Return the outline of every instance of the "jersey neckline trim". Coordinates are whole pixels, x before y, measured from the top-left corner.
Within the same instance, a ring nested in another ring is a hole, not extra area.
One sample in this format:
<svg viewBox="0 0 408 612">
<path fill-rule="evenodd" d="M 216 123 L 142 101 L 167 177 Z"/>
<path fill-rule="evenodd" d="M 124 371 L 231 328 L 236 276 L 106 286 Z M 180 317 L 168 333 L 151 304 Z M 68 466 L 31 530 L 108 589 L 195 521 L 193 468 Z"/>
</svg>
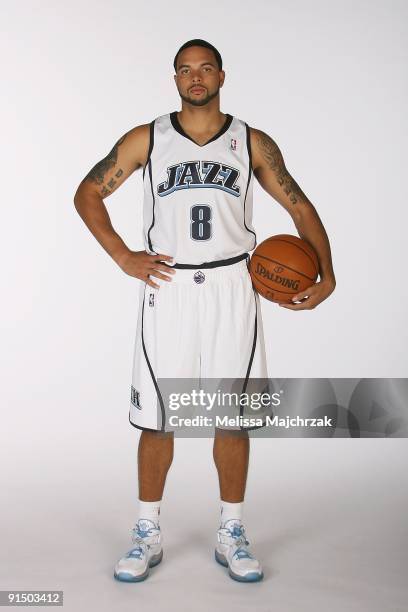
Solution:
<svg viewBox="0 0 408 612">
<path fill-rule="evenodd" d="M 228 130 L 233 120 L 233 116 L 226 112 L 226 119 L 224 124 L 216 134 L 209 140 L 205 143 L 201 145 L 191 138 L 183 129 L 180 123 L 179 123 L 177 115 L 178 111 L 174 111 L 169 114 L 172 125 L 175 130 L 180 134 L 201 148 L 216 140 Z"/>
</svg>

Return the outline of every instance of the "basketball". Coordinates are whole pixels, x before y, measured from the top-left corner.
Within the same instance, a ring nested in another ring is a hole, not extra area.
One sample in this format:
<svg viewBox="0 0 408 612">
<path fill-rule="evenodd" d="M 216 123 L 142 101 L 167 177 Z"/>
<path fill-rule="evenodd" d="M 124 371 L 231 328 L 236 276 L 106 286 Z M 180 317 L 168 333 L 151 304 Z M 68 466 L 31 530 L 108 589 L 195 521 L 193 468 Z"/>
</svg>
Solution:
<svg viewBox="0 0 408 612">
<path fill-rule="evenodd" d="M 250 259 L 249 270 L 254 288 L 258 293 L 269 301 L 283 303 L 292 303 L 293 296 L 315 283 L 319 272 L 319 265 L 316 253 L 310 244 L 297 236 L 283 234 L 270 237 L 257 246 Z"/>
</svg>

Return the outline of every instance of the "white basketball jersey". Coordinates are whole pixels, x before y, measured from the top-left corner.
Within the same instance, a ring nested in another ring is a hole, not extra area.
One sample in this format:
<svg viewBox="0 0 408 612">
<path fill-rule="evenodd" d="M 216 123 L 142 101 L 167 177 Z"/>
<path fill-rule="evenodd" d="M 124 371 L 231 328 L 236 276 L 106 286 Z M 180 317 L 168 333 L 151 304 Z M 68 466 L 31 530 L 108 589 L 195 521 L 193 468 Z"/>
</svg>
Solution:
<svg viewBox="0 0 408 612">
<path fill-rule="evenodd" d="M 183 131 L 175 111 L 155 118 L 150 125 L 150 144 L 148 160 L 143 171 L 144 194 L 143 217 L 144 247 L 151 254 L 162 253 L 174 257 L 174 263 L 197 264 L 230 258 L 255 249 L 256 237 L 252 224 L 253 194 L 253 175 L 251 161 L 250 134 L 248 125 L 244 121 L 227 114 L 224 126 L 204 145 L 197 144 Z"/>
</svg>

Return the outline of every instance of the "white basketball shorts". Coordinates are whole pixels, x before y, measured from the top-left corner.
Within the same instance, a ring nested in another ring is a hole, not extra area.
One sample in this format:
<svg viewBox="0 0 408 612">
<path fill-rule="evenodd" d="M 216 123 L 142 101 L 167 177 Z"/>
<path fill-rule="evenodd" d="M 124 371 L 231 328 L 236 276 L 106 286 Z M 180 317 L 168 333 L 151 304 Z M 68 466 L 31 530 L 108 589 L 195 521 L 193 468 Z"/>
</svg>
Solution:
<svg viewBox="0 0 408 612">
<path fill-rule="evenodd" d="M 162 396 L 159 383 L 161 378 L 185 379 L 268 378 L 264 337 L 259 296 L 253 288 L 246 260 L 242 259 L 235 263 L 211 268 L 177 269 L 169 282 L 153 276 L 153 281 L 160 285 L 160 289 L 153 288 L 144 282 L 140 286 L 138 318 L 134 351 L 129 420 L 132 425 L 143 430 L 167 431 L 165 425 L 168 408 Z"/>
</svg>

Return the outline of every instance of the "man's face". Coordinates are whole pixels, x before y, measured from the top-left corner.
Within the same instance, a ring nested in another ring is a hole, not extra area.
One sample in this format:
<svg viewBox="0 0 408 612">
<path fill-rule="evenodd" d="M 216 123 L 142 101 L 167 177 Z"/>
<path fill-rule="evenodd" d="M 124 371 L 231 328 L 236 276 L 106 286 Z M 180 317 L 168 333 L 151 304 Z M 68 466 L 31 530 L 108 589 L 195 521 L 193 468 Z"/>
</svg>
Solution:
<svg viewBox="0 0 408 612">
<path fill-rule="evenodd" d="M 174 78 L 180 97 L 186 102 L 194 106 L 203 106 L 207 104 L 219 94 L 220 87 L 222 87 L 225 77 L 224 71 L 220 71 L 214 54 L 211 50 L 204 47 L 192 46 L 182 51 L 177 58 L 177 72 Z"/>
</svg>

